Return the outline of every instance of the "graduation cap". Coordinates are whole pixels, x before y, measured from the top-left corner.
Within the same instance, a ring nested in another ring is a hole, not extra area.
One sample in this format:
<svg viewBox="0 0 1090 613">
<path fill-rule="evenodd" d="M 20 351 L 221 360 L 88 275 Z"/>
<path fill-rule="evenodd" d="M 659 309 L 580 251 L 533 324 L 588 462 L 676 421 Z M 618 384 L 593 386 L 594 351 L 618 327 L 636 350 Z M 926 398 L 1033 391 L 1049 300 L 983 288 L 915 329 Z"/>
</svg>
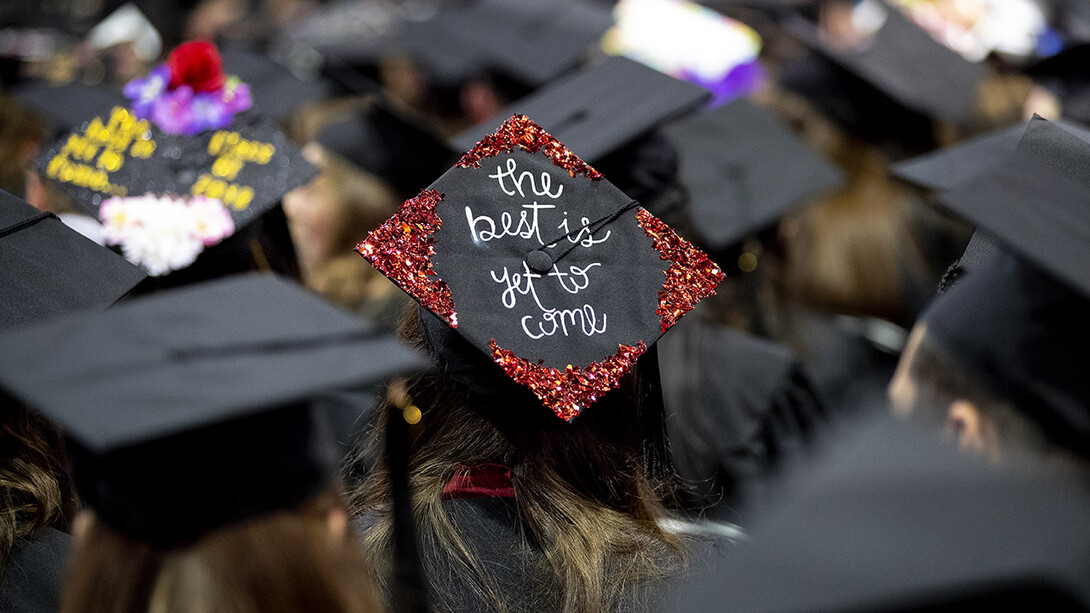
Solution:
<svg viewBox="0 0 1090 613">
<path fill-rule="evenodd" d="M 683 115 L 708 100 L 711 94 L 702 88 L 661 73 L 627 58 L 614 56 L 589 69 L 557 80 L 509 106 L 491 119 L 456 136 L 452 144 L 459 149 L 469 149 L 489 132 L 490 128 L 513 114 L 527 115 L 587 160 L 595 162 L 635 138 L 660 124 Z"/>
<path fill-rule="evenodd" d="M 690 194 L 690 211 L 694 228 L 704 245 L 715 250 L 725 249 L 750 234 L 770 225 L 807 197 L 839 186 L 843 179 L 839 170 L 814 152 L 775 119 L 746 99 L 738 99 L 719 108 L 691 115 L 665 127 L 665 133 L 679 149 L 682 180 Z"/>
<path fill-rule="evenodd" d="M 435 73 L 449 81 L 460 81 L 484 69 L 496 71 L 536 88 L 549 82 L 577 65 L 613 22 L 609 9 L 599 4 L 568 0 L 548 0 L 529 3 L 513 3 L 502 0 L 476 0 L 442 6 L 430 20 L 408 23 L 407 40 L 410 52 Z"/>
<path fill-rule="evenodd" d="M 790 32 L 811 47 L 911 110 L 958 123 L 965 123 L 971 119 L 976 98 L 977 85 L 985 73 L 983 66 L 969 62 L 953 51 L 942 45 L 896 10 L 886 10 L 883 24 L 872 34 L 868 42 L 858 48 L 843 50 L 821 39 L 815 25 L 801 18 L 789 20 L 785 25 Z"/>
<path fill-rule="evenodd" d="M 1085 316 L 1090 304 L 1090 267 L 1086 266 L 1090 241 L 1090 144 L 1038 116 L 1030 122 L 1015 151 L 1002 164 L 938 196 L 939 202 L 977 225 L 1002 246 L 1007 255 L 993 257 L 973 269 L 933 303 L 922 317 L 935 340 L 949 351 L 958 364 L 1041 427 L 1046 436 L 1077 453 L 1090 454 L 1090 387 L 1084 374 L 1090 369 L 1086 348 L 1090 342 L 1090 325 Z"/>
<path fill-rule="evenodd" d="M 356 318 L 327 304 L 290 282 L 265 274 L 229 278 L 129 301 L 105 312 L 80 313 L 0 334 L 0 386 L 56 423 L 70 437 L 75 484 L 82 498 L 110 526 L 130 537 L 163 546 L 180 545 L 228 523 L 290 507 L 330 485 L 338 457 L 329 452 L 332 441 L 321 416 L 307 403 L 327 390 L 374 384 L 385 377 L 421 366 L 421 356 Z"/>
<path fill-rule="evenodd" d="M 785 28 L 817 53 L 785 66 L 780 78 L 782 85 L 807 97 L 832 118 L 862 138 L 875 142 L 892 140 L 913 149 L 930 149 L 931 120 L 936 118 L 964 125 L 972 118 L 979 83 L 986 73 L 981 65 L 971 63 L 936 41 L 927 33 L 895 10 L 886 10 L 884 22 L 863 47 L 842 50 L 822 39 L 815 24 L 797 15 L 784 22 Z"/>
<path fill-rule="evenodd" d="M 363 109 L 342 120 L 328 124 L 319 131 L 317 141 L 327 149 L 338 154 L 366 170 L 386 180 L 397 189 L 402 198 L 409 198 L 452 164 L 457 156 L 443 142 L 428 129 L 393 109 L 390 104 L 376 97 Z"/>
<path fill-rule="evenodd" d="M 723 275 L 717 265 L 606 180 L 597 171 L 526 116 L 515 115 L 465 153 L 457 164 L 358 244 L 357 251 L 440 320 L 457 332 L 562 419 L 570 420 L 612 388 L 651 344 L 698 301 L 711 294 Z"/>
<path fill-rule="evenodd" d="M 0 189 L 0 288 L 0 330 L 72 311 L 110 306 L 146 277 L 145 273 L 116 254 L 86 238 L 68 227 L 52 214 L 39 211 L 16 197 Z"/>
<path fill-rule="evenodd" d="M 947 148 L 915 157 L 892 165 L 890 171 L 895 176 L 926 189 L 939 190 L 952 189 L 999 165 L 1014 152 L 1026 129 L 1026 124 L 1022 123 L 1015 126 L 987 133 Z M 1090 130 L 1075 123 L 1061 120 L 1052 123 L 1083 140 L 1090 143 Z"/>
<path fill-rule="evenodd" d="M 257 101 L 257 107 L 277 120 L 286 120 L 304 103 L 324 100 L 332 95 L 334 88 L 332 83 L 320 78 L 302 79 L 268 55 L 240 49 L 224 49 L 221 54 L 225 72 L 236 76 L 249 85 L 252 97 Z"/>
<path fill-rule="evenodd" d="M 851 440 L 842 441 L 825 457 L 810 462 L 791 479 L 779 504 L 766 506 L 753 521 L 747 539 L 670 593 L 663 608 L 680 612 L 721 610 L 726 602 L 732 610 L 755 612 L 880 611 L 975 611 L 1004 604 L 1005 608 L 1077 611 L 1090 607 L 1090 586 L 1084 569 L 1090 547 L 1090 503 L 1085 494 L 1054 486 L 1038 475 L 1008 473 L 971 459 L 916 425 L 887 419 L 859 428 Z"/>
<path fill-rule="evenodd" d="M 161 197 L 200 197 L 220 202 L 233 229 L 227 236 L 238 234 L 274 208 L 284 194 L 314 178 L 319 170 L 304 160 L 300 151 L 280 130 L 272 117 L 249 107 L 249 86 L 222 73 L 216 49 L 209 44 L 199 42 L 176 48 L 170 61 L 126 86 L 126 94 L 132 101 L 131 108 L 115 106 L 106 114 L 86 118 L 76 131 L 45 148 L 36 162 L 39 171 L 92 216 L 105 222 L 103 206 L 114 198 L 134 198 L 150 194 Z M 174 79 L 191 79 L 175 86 Z"/>
</svg>

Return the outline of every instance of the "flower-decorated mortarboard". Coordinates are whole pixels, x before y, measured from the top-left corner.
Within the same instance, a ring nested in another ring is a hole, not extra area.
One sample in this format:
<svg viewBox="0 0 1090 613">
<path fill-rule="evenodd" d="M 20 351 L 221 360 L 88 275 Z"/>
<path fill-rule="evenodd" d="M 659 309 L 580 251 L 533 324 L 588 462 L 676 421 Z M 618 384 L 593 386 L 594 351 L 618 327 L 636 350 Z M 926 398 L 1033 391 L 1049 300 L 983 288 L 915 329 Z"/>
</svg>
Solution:
<svg viewBox="0 0 1090 613">
<path fill-rule="evenodd" d="M 713 293 L 723 274 L 715 263 L 606 180 L 601 174 L 527 117 L 515 115 L 462 156 L 454 166 L 357 245 L 358 251 L 384 274 L 498 365 L 509 377 L 526 388 L 561 419 L 570 420 L 616 386 L 639 356 L 701 299 Z"/>
<path fill-rule="evenodd" d="M 248 85 L 224 73 L 216 46 L 202 40 L 180 45 L 170 54 L 168 61 L 124 87 L 130 107 L 115 106 L 105 114 L 87 118 L 78 129 L 45 149 L 37 161 L 38 170 L 91 215 L 108 224 L 105 203 L 127 198 L 134 207 L 140 202 L 185 201 L 200 198 L 217 201 L 232 224 L 232 236 L 274 208 L 284 194 L 312 179 L 319 171 L 303 159 L 300 150 L 282 133 L 273 119 L 252 106 Z M 162 247 L 178 237 L 169 233 L 149 238 Z M 202 234 L 200 239 L 207 247 L 209 237 Z M 174 212 L 177 207 L 161 206 Z M 204 203 L 196 208 L 204 212 Z"/>
</svg>

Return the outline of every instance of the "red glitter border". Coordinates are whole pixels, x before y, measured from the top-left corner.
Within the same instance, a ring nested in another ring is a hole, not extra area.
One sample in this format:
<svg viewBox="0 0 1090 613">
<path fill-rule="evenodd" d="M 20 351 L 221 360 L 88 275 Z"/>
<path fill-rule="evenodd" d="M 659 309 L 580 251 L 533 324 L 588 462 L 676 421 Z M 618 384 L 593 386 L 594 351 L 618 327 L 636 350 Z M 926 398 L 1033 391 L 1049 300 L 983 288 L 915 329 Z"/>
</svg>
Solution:
<svg viewBox="0 0 1090 613">
<path fill-rule="evenodd" d="M 418 196 L 404 202 L 393 216 L 369 233 L 367 237 L 356 246 L 356 251 L 421 304 L 444 319 L 452 327 L 457 327 L 457 317 L 451 292 L 446 283 L 438 277 L 431 264 L 431 258 L 434 253 L 434 240 L 432 236 L 443 225 L 435 209 L 443 196 L 434 189 L 424 189 Z"/>
<path fill-rule="evenodd" d="M 663 333 L 705 297 L 715 294 L 715 288 L 724 277 L 722 270 L 707 254 L 679 236 L 673 229 L 643 208 L 639 208 L 636 213 L 637 221 L 647 236 L 652 239 L 654 248 L 661 253 L 661 258 L 673 262 L 665 273 L 666 279 L 663 284 L 663 290 L 659 291 L 659 307 L 655 312 L 661 317 Z"/>
<path fill-rule="evenodd" d="M 480 168 L 480 160 L 502 153 L 510 153 L 517 145 L 532 153 L 542 152 L 552 160 L 555 165 L 568 171 L 571 178 L 580 173 L 591 180 L 600 179 L 603 175 L 570 151 L 564 145 L 525 115 L 514 115 L 503 123 L 496 131 L 484 137 L 474 148 L 463 155 L 456 165 L 463 168 Z"/>
<path fill-rule="evenodd" d="M 596 402 L 599 396 L 615 388 L 622 377 L 646 350 L 646 345 L 641 341 L 634 347 L 621 344 L 617 352 L 601 362 L 593 362 L 585 368 L 569 365 L 563 370 L 543 366 L 541 361 L 535 364 L 501 347 L 492 339 L 489 345 L 495 362 L 515 381 L 531 390 L 538 398 L 560 418 L 570 422 L 576 418 L 584 408 Z"/>
</svg>

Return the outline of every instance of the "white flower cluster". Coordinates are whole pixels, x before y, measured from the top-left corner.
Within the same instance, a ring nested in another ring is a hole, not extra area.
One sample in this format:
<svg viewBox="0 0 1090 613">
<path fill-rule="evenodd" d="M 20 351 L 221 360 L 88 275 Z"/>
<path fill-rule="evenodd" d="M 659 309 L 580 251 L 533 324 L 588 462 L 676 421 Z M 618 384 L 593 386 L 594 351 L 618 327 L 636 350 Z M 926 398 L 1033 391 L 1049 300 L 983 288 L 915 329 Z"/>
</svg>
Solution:
<svg viewBox="0 0 1090 613">
<path fill-rule="evenodd" d="M 220 201 L 202 196 L 185 198 L 169 196 L 158 197 L 148 193 L 144 196 L 107 199 L 100 207 L 99 217 L 104 229 L 105 240 L 108 245 L 120 245 L 125 259 L 142 267 L 152 276 L 160 276 L 192 264 L 204 248 L 218 243 L 234 233 L 235 225 L 229 213 Z"/>
</svg>

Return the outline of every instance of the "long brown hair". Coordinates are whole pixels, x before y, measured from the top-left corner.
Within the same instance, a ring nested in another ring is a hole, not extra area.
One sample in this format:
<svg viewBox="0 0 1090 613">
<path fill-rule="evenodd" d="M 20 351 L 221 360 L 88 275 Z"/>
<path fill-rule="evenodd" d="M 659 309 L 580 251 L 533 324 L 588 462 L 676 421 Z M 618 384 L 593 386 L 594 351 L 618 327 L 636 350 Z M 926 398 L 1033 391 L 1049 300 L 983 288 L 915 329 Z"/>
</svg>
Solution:
<svg viewBox="0 0 1090 613">
<path fill-rule="evenodd" d="M 3 458 L 0 464 L 0 571 L 2 571 L 15 544 L 41 528 L 49 526 L 65 531 L 75 509 L 75 499 L 67 472 L 67 462 L 62 438 L 57 431 L 30 411 L 10 403 L 0 409 L 0 452 Z"/>
<path fill-rule="evenodd" d="M 148 613 L 283 612 L 313 611 L 362 613 L 382 610 L 365 570 L 353 535 L 335 536 L 329 528 L 329 515 L 341 502 L 337 496 L 329 492 L 307 502 L 297 509 L 283 511 L 218 530 L 189 546 L 168 550 L 157 550 L 149 544 L 128 538 L 94 518 L 79 536 L 69 565 L 61 606 L 62 613 L 115 613 L 139 611 Z"/>
<path fill-rule="evenodd" d="M 610 393 L 568 425 L 536 405 L 470 406 L 458 388 L 442 375 L 431 374 L 409 380 L 407 390 L 424 415 L 415 430 L 408 467 L 417 535 L 423 554 L 424 569 L 440 610 L 456 610 L 465 603 L 449 602 L 450 594 L 468 590 L 497 611 L 508 611 L 511 598 L 500 590 L 500 577 L 494 576 L 459 532 L 442 501 L 442 490 L 459 465 L 498 463 L 510 468 L 519 528 L 529 549 L 536 551 L 517 572 L 529 573 L 548 602 L 535 602 L 535 606 L 573 611 L 607 611 L 624 601 L 632 603 L 652 581 L 678 569 L 684 559 L 682 541 L 658 527 L 656 520 L 667 514 L 661 500 L 671 495 L 671 476 L 649 477 L 637 381 Z M 390 477 L 381 460 L 350 493 L 350 510 L 375 520 L 362 533 L 365 552 L 382 585 L 390 587 L 392 530 Z M 376 426 L 352 463 L 371 464 L 379 456 L 389 420 L 402 418 L 402 412 L 384 406 Z M 421 338 L 410 317 L 404 335 L 419 342 Z M 528 594 L 515 596 L 525 602 Z"/>
</svg>

